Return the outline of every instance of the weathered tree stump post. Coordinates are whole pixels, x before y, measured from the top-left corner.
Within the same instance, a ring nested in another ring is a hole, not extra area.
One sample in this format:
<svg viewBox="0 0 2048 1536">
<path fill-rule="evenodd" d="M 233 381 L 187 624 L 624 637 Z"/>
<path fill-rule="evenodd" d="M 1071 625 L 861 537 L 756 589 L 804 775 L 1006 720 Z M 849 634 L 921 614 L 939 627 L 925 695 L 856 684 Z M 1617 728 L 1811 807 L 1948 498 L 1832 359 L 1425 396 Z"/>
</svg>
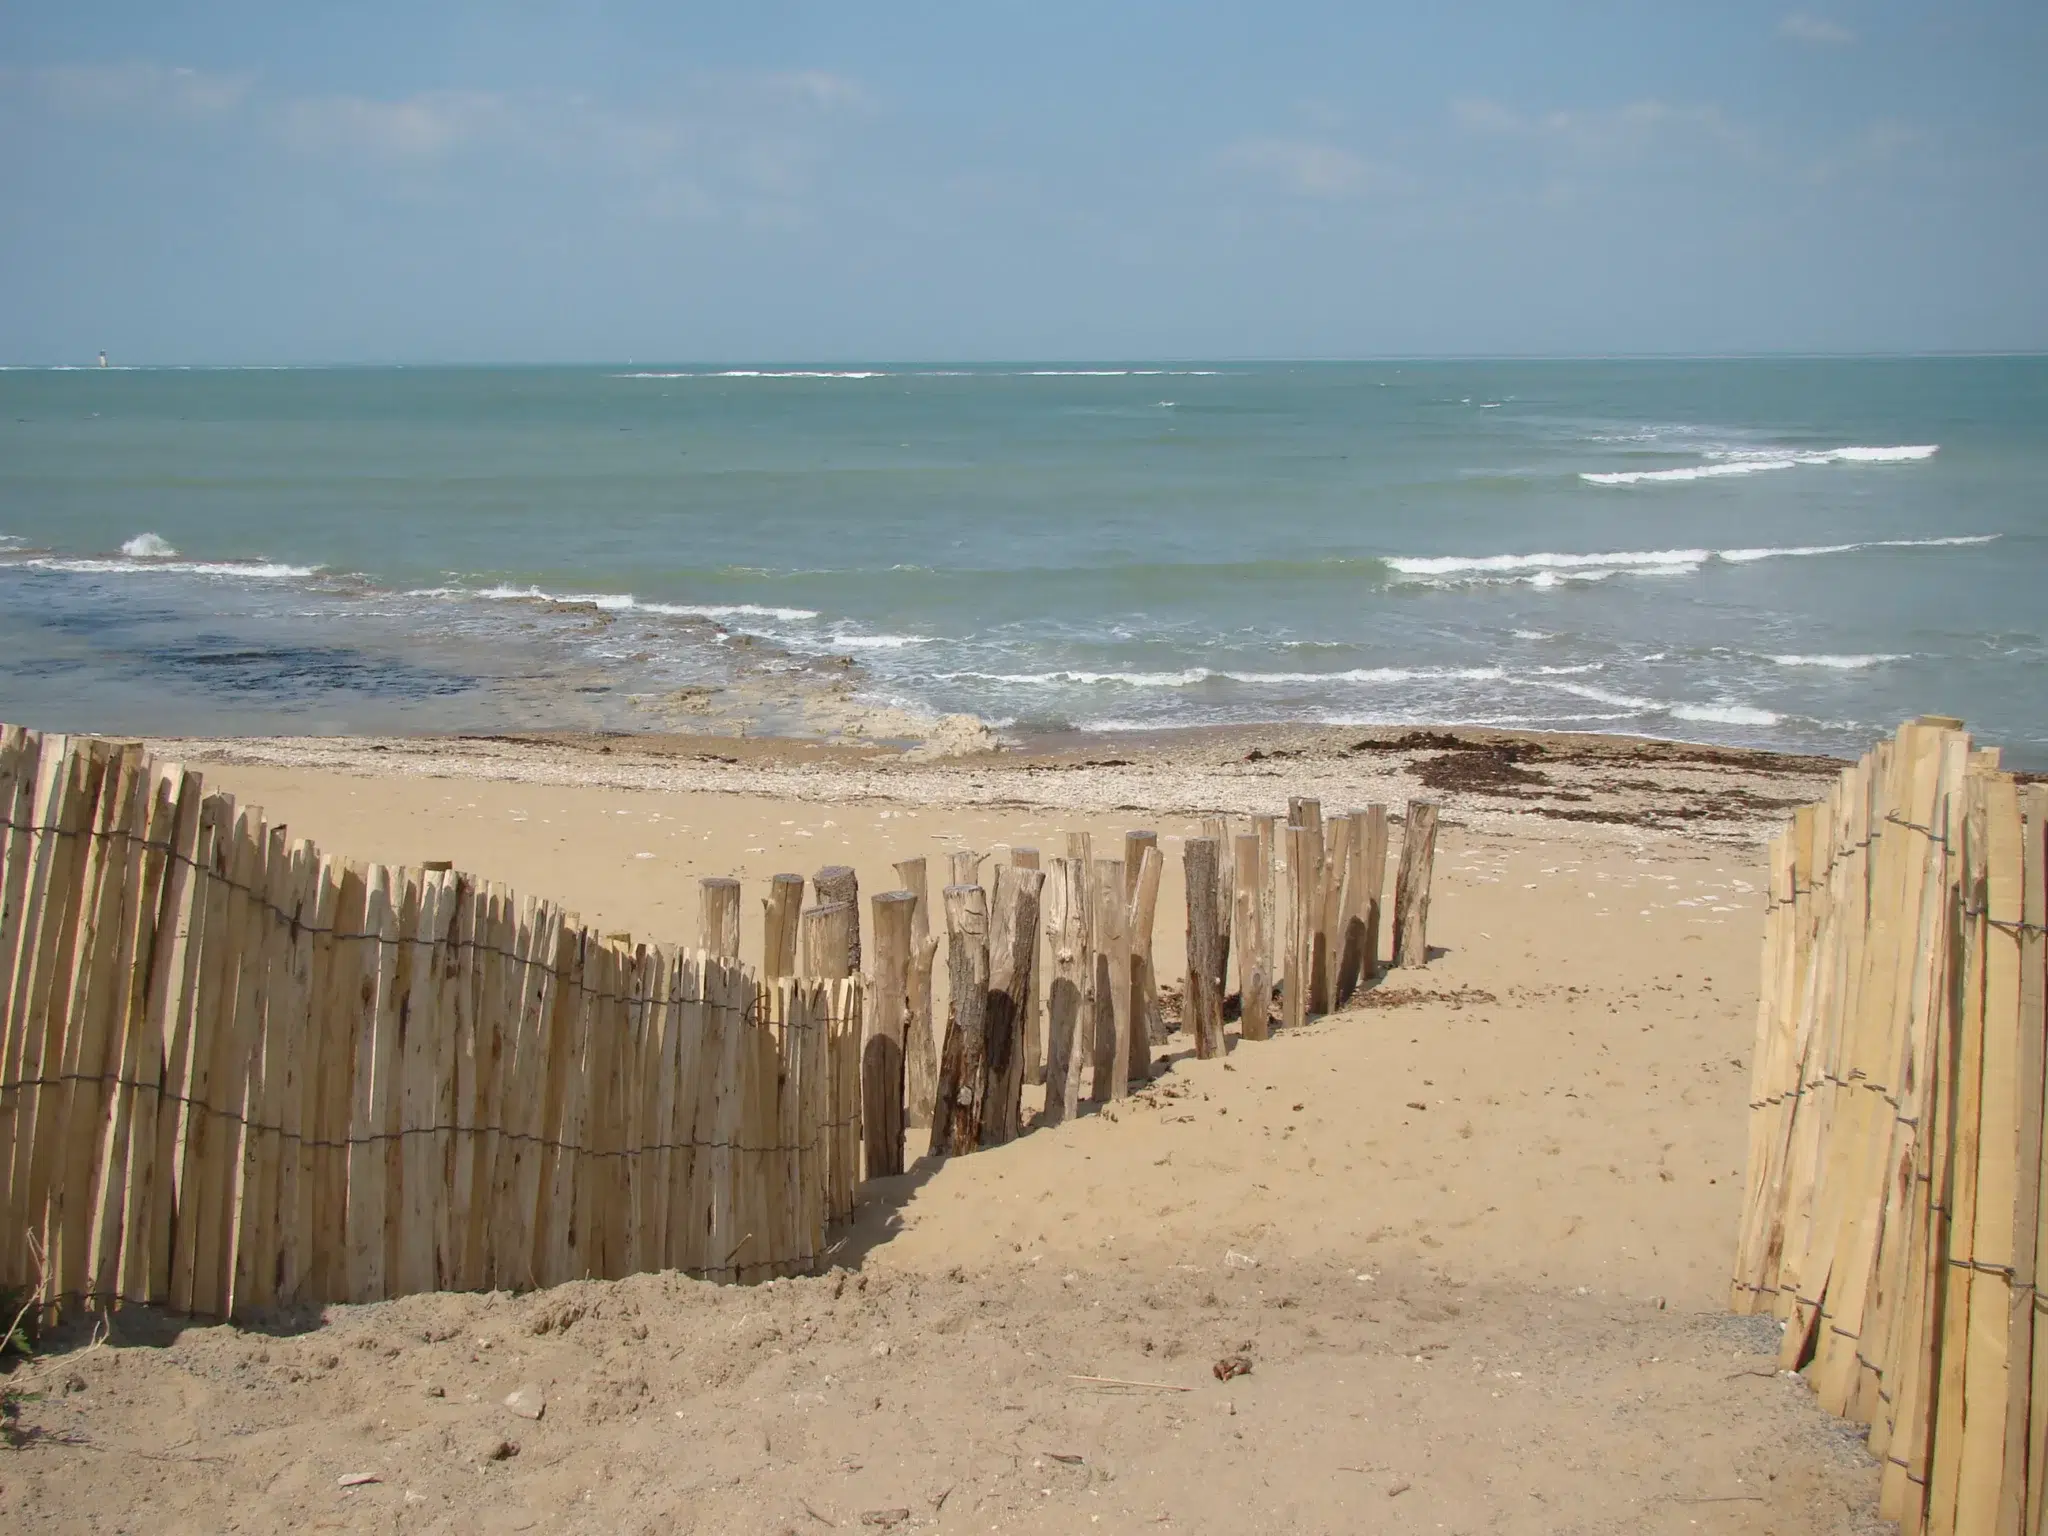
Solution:
<svg viewBox="0 0 2048 1536">
<path fill-rule="evenodd" d="M 1435 803 L 1411 800 L 1408 804 L 1402 851 L 1396 884 L 1394 967 L 1419 967 L 1428 965 L 1427 922 L 1439 807 Z"/>
<path fill-rule="evenodd" d="M 1044 874 L 1010 865 L 996 868 L 990 926 L 989 988 L 986 1019 L 985 1087 L 979 1141 L 983 1147 L 1000 1145 L 1014 1139 L 1020 1130 L 1024 1059 L 1024 1024 L 1027 1000 L 1033 992 L 1039 937 L 1040 895 Z"/>
<path fill-rule="evenodd" d="M 905 1148 L 905 1038 L 910 1008 L 912 924 L 918 900 L 913 892 L 893 891 L 872 897 L 874 933 L 874 973 L 869 993 L 862 1061 L 863 1126 L 868 1177 L 887 1176 L 903 1172 Z"/>
<path fill-rule="evenodd" d="M 1222 904 L 1218 847 L 1214 838 L 1194 837 L 1185 841 L 1184 861 L 1187 896 L 1187 966 L 1185 1024 L 1200 1059 L 1224 1054 L 1223 1001 L 1217 956 Z"/>
<path fill-rule="evenodd" d="M 738 959 L 740 947 L 740 916 L 741 886 L 739 880 L 728 877 L 707 876 L 700 879 L 700 946 L 714 958 Z"/>
<path fill-rule="evenodd" d="M 781 873 L 772 877 L 768 895 L 764 901 L 763 978 L 770 981 L 796 975 L 799 928 L 806 880 L 800 874 Z"/>
<path fill-rule="evenodd" d="M 931 1145 L 933 1153 L 958 1155 L 971 1152 L 979 1145 L 981 1117 L 984 1101 L 989 965 L 989 931 L 987 894 L 980 886 L 948 886 L 944 893 L 949 939 L 949 981 L 952 998 L 950 1019 L 939 1061 L 938 1088 L 934 1106 Z"/>
<path fill-rule="evenodd" d="M 1259 833 L 1248 831 L 1237 834 L 1234 867 L 1236 886 L 1234 902 L 1237 938 L 1236 950 L 1240 1003 L 1240 1038 L 1248 1040 L 1264 1040 L 1270 1037 L 1271 980 L 1264 967 L 1269 945 L 1260 923 L 1270 902 L 1261 898 L 1264 876 Z"/>
<path fill-rule="evenodd" d="M 1046 932 L 1052 959 L 1046 999 L 1047 1042 L 1045 1103 L 1041 1123 L 1055 1126 L 1078 1113 L 1082 1076 L 1092 1063 L 1093 1043 L 1092 952 L 1088 930 L 1087 867 L 1083 861 L 1070 857 L 1052 859 L 1044 894 Z"/>
</svg>

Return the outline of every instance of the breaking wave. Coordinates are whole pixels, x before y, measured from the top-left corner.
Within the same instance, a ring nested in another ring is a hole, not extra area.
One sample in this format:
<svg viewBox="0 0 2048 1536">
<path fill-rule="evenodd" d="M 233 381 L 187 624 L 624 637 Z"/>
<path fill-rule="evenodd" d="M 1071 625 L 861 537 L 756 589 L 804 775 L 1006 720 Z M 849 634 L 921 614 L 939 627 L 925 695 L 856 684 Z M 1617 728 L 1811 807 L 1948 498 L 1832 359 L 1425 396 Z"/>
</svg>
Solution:
<svg viewBox="0 0 2048 1536">
<path fill-rule="evenodd" d="M 1815 451 L 1727 450 L 1708 452 L 1706 464 L 1658 470 L 1599 472 L 1581 472 L 1580 479 L 1588 483 L 1609 486 L 1684 482 L 1830 464 L 1872 464 L 1910 462 L 1932 458 L 1939 450 L 1939 444 L 1870 447 L 1851 446 Z"/>
</svg>

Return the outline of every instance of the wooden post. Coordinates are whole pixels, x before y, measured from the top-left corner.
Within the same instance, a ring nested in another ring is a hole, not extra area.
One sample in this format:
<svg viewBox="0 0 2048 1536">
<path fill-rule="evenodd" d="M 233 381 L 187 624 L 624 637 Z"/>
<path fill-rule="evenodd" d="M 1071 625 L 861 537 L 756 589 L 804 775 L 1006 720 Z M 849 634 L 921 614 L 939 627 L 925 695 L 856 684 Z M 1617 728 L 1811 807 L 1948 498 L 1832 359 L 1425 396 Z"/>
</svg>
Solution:
<svg viewBox="0 0 2048 1536">
<path fill-rule="evenodd" d="M 1301 1025 L 1307 1018 L 1313 939 L 1311 920 L 1309 914 L 1310 880 L 1314 865 L 1313 845 L 1308 827 L 1290 822 L 1286 829 L 1286 862 L 1282 1015 L 1283 1023 L 1290 1028 Z"/>
<path fill-rule="evenodd" d="M 934 1105 L 931 1152 L 960 1155 L 978 1147 L 984 1097 L 989 967 L 987 894 L 980 886 L 948 886 L 944 893 L 949 935 L 949 980 L 952 997 L 951 1016 L 940 1058 L 938 1089 Z"/>
<path fill-rule="evenodd" d="M 903 1172 L 905 1148 L 905 1032 L 909 1017 L 913 922 L 919 899 L 910 891 L 894 891 L 873 896 L 874 968 L 862 1061 L 863 1112 L 867 1177 L 889 1176 Z"/>
<path fill-rule="evenodd" d="M 1321 863 L 1322 874 L 1319 893 L 1318 928 L 1323 938 L 1320 969 L 1315 990 L 1325 1001 L 1326 1008 L 1333 1010 L 1338 1006 L 1339 985 L 1347 936 L 1346 912 L 1347 886 L 1352 873 L 1351 849 L 1353 826 L 1350 817 L 1338 814 L 1325 822 L 1326 845 Z"/>
<path fill-rule="evenodd" d="M 1160 1013 L 1152 954 L 1152 939 L 1163 860 L 1155 843 L 1144 844 L 1139 867 L 1134 883 L 1127 870 L 1126 881 L 1131 888 L 1125 922 L 1131 954 L 1132 1017 L 1128 1057 L 1130 1081 L 1137 1083 L 1151 1079 L 1151 1046 L 1164 1041 L 1165 1033 Z"/>
<path fill-rule="evenodd" d="M 1257 928 L 1261 946 L 1258 963 L 1270 989 L 1280 981 L 1279 949 L 1282 927 L 1281 916 L 1276 903 L 1276 887 L 1279 881 L 1284 848 L 1280 841 L 1278 818 L 1267 813 L 1252 817 L 1259 846 L 1257 901 Z"/>
<path fill-rule="evenodd" d="M 1263 899 L 1264 873 L 1259 834 L 1252 831 L 1237 834 L 1234 871 L 1236 884 L 1234 905 L 1237 923 L 1237 954 L 1240 1004 L 1240 1037 L 1249 1040 L 1270 1039 L 1271 979 L 1264 967 L 1269 945 L 1260 923 L 1270 902 Z"/>
<path fill-rule="evenodd" d="M 1395 967 L 1424 967 L 1428 964 L 1427 923 L 1439 807 L 1435 803 L 1413 800 L 1408 802 L 1401 860 L 1397 880 L 1395 907 L 1395 941 L 1393 963 Z"/>
<path fill-rule="evenodd" d="M 802 913 L 801 924 L 802 974 L 808 980 L 839 980 L 852 974 L 849 959 L 853 946 L 848 937 L 857 926 L 851 902 L 834 902 L 811 907 Z"/>
<path fill-rule="evenodd" d="M 1013 1140 L 1021 1128 L 1021 1093 L 1024 1077 L 1024 1023 L 1027 1001 L 1033 993 L 1039 936 L 1040 895 L 1044 876 L 1040 871 L 1009 866 L 996 867 L 990 922 L 989 992 L 986 1016 L 985 1086 L 978 1144 L 991 1147 Z"/>
<path fill-rule="evenodd" d="M 1369 985 L 1377 978 L 1381 948 L 1385 867 L 1389 841 L 1387 809 L 1383 804 L 1372 804 L 1364 813 L 1362 844 L 1359 848 L 1361 904 L 1363 922 L 1358 985 Z"/>
<path fill-rule="evenodd" d="M 1322 887 L 1324 878 L 1326 833 L 1320 799 L 1296 796 L 1290 800 L 1289 826 L 1301 826 L 1307 834 L 1302 868 L 1295 882 L 1297 901 L 1301 904 L 1304 927 L 1305 1011 L 1318 1013 L 1327 1011 L 1329 1004 L 1327 981 L 1327 935 L 1323 927 Z"/>
<path fill-rule="evenodd" d="M 1218 849 L 1214 838 L 1196 837 L 1186 839 L 1184 859 L 1187 900 L 1187 976 L 1185 1000 L 1185 1025 L 1194 1042 L 1197 1057 L 1206 1059 L 1224 1054 L 1221 987 L 1216 956 L 1222 906 Z"/>
<path fill-rule="evenodd" d="M 1200 824 L 1201 835 L 1213 839 L 1218 847 L 1219 935 L 1216 950 L 1216 981 L 1219 997 L 1227 997 L 1229 990 L 1229 966 L 1232 943 L 1234 875 L 1234 850 L 1228 817 L 1219 815 L 1203 817 Z"/>
<path fill-rule="evenodd" d="M 1087 868 L 1083 861 L 1069 857 L 1052 859 L 1045 894 L 1046 932 L 1053 962 L 1047 990 L 1046 1096 L 1040 1123 L 1055 1125 L 1077 1114 L 1082 1074 L 1092 1060 L 1093 1045 L 1092 958 L 1088 931 Z"/>
<path fill-rule="evenodd" d="M 1094 928 L 1095 989 L 1093 1070 L 1090 1098 L 1097 1102 L 1109 1103 L 1127 1096 L 1131 1045 L 1131 953 L 1128 934 L 1124 868 L 1121 860 L 1101 859 L 1093 861 L 1091 899 Z"/>
<path fill-rule="evenodd" d="M 906 1125 L 912 1128 L 930 1127 L 937 1079 L 937 1047 L 933 1016 L 933 972 L 938 940 L 931 932 L 927 862 L 923 855 L 894 864 L 900 887 L 913 893 L 917 899 L 913 913 L 909 1008 L 905 1045 Z"/>
<path fill-rule="evenodd" d="M 812 878 L 817 904 L 823 906 L 846 902 L 851 912 L 851 924 L 844 930 L 848 948 L 844 970 L 837 973 L 841 977 L 861 974 L 862 956 L 859 929 L 859 893 L 857 876 L 851 867 L 834 865 L 820 869 Z"/>
<path fill-rule="evenodd" d="M 763 979 L 769 981 L 795 976 L 797 969 L 798 939 L 805 881 L 800 874 L 781 873 L 772 877 L 764 906 Z"/>
<path fill-rule="evenodd" d="M 984 857 L 965 848 L 953 850 L 948 856 L 950 877 L 948 884 L 955 886 L 971 886 L 979 883 L 979 869 Z"/>
<path fill-rule="evenodd" d="M 1022 1071 L 1024 1083 L 1039 1084 L 1044 1081 L 1044 1067 L 1043 1012 L 1037 980 L 1041 967 L 1034 957 L 1033 984 L 1024 999 Z M 1039 852 L 1035 847 L 1019 846 L 1011 849 L 1011 862 L 1016 869 L 1037 871 L 1041 869 Z M 1041 942 L 1035 931 L 1031 940 L 1035 946 Z"/>
<path fill-rule="evenodd" d="M 737 959 L 739 955 L 741 886 L 739 880 L 728 877 L 707 876 L 700 879 L 700 946 L 714 957 L 724 959 Z"/>
<path fill-rule="evenodd" d="M 1142 931 L 1139 925 L 1138 899 L 1143 876 L 1145 850 L 1158 850 L 1157 832 L 1146 830 L 1126 831 L 1124 842 L 1126 924 L 1132 951 L 1133 977 L 1133 1041 L 1142 1041 L 1147 1051 L 1142 1065 L 1149 1075 L 1149 1047 L 1165 1038 L 1158 1000 L 1156 979 L 1152 961 L 1152 935 L 1149 911 Z M 1152 904 L 1156 907 L 1156 887 Z"/>
</svg>

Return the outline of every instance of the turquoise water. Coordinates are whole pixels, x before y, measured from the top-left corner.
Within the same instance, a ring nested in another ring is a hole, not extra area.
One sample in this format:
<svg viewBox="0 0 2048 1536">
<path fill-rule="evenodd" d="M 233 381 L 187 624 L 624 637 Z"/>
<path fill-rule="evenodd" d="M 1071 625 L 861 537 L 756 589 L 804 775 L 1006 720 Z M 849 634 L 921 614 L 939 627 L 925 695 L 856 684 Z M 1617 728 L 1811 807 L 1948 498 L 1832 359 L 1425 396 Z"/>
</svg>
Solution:
<svg viewBox="0 0 2048 1536">
<path fill-rule="evenodd" d="M 0 385 L 0 718 L 121 732 L 660 726 L 662 698 L 748 673 L 847 679 L 857 695 L 925 712 L 970 711 L 1020 730 L 1271 720 L 1489 723 L 1848 751 L 1916 711 L 1959 714 L 2022 762 L 2048 763 L 2048 358 L 799 368 L 608 368 L 7 371 Z"/>
</svg>

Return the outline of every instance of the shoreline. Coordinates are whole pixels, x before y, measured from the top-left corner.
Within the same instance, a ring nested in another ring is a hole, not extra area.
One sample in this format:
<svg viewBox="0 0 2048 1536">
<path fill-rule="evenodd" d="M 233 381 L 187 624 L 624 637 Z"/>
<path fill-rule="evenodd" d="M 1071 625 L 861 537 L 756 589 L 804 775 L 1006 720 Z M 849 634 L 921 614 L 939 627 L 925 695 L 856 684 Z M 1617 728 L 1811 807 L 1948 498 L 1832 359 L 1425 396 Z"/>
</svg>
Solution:
<svg viewBox="0 0 2048 1536">
<path fill-rule="evenodd" d="M 1281 724 L 1031 737 L 1008 749 L 931 756 L 872 743 L 825 742 L 798 738 L 559 731 L 486 735 L 150 737 L 152 751 L 192 763 L 514 783 L 759 796 L 810 802 L 864 801 L 940 806 L 1242 814 L 1285 811 L 1289 796 L 1314 795 L 1332 806 L 1434 798 L 1452 822 L 1493 831 L 1555 822 L 1591 836 L 1660 832 L 1725 843 L 1759 844 L 1789 810 L 1814 798 L 1843 765 L 1834 758 L 1633 737 L 1471 728 L 1316 727 Z"/>
</svg>

